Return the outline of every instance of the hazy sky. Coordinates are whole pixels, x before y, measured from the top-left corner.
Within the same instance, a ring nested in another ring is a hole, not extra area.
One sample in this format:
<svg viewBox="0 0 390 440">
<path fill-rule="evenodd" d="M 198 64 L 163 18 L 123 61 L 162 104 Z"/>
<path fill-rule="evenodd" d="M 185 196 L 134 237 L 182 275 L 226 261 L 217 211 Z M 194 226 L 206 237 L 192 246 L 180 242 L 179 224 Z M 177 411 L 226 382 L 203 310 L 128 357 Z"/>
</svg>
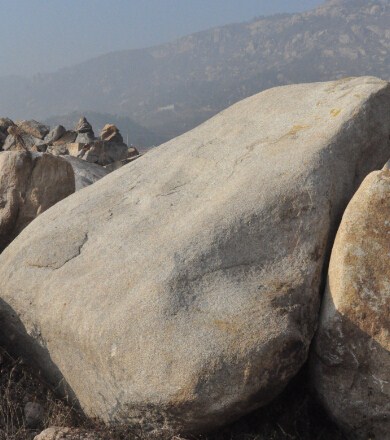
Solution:
<svg viewBox="0 0 390 440">
<path fill-rule="evenodd" d="M 110 0 L 0 0 L 1 21 L 0 26 L 0 76 L 12 74 L 29 75 L 39 72 L 54 71 L 61 67 L 68 66 L 111 51 L 145 47 L 172 40 L 180 36 L 219 25 L 249 20 L 256 16 L 284 12 L 292 12 L 310 9 L 324 2 L 324 0 Z"/>
</svg>

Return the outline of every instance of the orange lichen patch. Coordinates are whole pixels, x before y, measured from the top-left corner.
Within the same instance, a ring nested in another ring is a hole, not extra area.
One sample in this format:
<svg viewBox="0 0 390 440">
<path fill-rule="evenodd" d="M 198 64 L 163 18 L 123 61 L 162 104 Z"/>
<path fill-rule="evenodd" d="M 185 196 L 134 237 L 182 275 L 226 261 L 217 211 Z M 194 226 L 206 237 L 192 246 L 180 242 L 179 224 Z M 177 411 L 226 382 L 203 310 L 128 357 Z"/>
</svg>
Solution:
<svg viewBox="0 0 390 440">
<path fill-rule="evenodd" d="M 295 135 L 299 132 L 308 128 L 310 127 L 307 125 L 294 125 L 290 130 L 288 133 L 288 135 Z"/>
<path fill-rule="evenodd" d="M 218 327 L 221 330 L 225 332 L 237 332 L 238 330 L 238 328 L 236 324 L 232 322 L 223 320 L 214 320 L 213 322 L 217 328 Z"/>
<path fill-rule="evenodd" d="M 337 117 L 341 112 L 341 109 L 335 109 L 337 108 L 333 109 L 330 112 L 330 113 L 333 117 Z"/>
</svg>

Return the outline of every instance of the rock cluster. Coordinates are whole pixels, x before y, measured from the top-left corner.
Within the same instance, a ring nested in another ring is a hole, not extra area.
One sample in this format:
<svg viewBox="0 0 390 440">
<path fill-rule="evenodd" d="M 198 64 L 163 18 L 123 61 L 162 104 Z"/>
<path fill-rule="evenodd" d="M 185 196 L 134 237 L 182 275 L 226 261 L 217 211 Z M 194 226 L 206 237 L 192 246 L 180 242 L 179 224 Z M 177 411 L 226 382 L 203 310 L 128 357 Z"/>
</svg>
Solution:
<svg viewBox="0 0 390 440">
<path fill-rule="evenodd" d="M 389 273 L 390 175 L 387 169 L 377 172 L 390 157 L 390 84 L 370 76 L 325 83 L 295 85 L 268 90 L 232 106 L 192 131 L 152 151 L 145 156 L 57 204 L 35 219 L 0 255 L 0 341 L 42 371 L 47 381 L 68 395 L 88 415 L 112 423 L 134 424 L 153 432 L 170 429 L 184 433 L 212 430 L 274 400 L 306 362 L 316 329 L 318 330 L 311 359 L 312 382 L 328 412 L 353 439 L 389 438 L 390 363 L 389 358 Z M 84 145 L 78 154 L 95 162 L 110 161 L 108 147 L 113 140 L 120 145 L 119 135 L 112 126 L 105 126 L 100 139 Z M 321 293 L 331 252 L 328 282 L 320 316 Z M 80 121 L 78 135 L 92 133 L 85 121 Z"/>
<path fill-rule="evenodd" d="M 138 156 L 137 148 L 129 148 L 124 142 L 116 125 L 108 124 L 103 128 L 100 138 L 96 138 L 92 127 L 85 117 L 81 117 L 74 130 L 67 130 L 61 125 L 51 128 L 34 120 L 26 121 L 18 121 L 14 122 L 7 118 L 0 118 L 0 150 L 8 151 L 23 150 L 39 152 L 46 152 L 56 156 L 69 155 L 82 158 L 88 162 L 108 167 L 110 171 L 117 168 Z"/>
</svg>

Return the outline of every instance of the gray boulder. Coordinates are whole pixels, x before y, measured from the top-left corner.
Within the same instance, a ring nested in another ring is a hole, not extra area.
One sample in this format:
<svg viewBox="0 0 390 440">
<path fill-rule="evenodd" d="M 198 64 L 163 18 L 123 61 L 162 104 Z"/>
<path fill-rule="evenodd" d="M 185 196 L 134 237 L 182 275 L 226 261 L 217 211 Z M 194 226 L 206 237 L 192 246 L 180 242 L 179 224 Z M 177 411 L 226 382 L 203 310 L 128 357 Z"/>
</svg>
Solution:
<svg viewBox="0 0 390 440">
<path fill-rule="evenodd" d="M 10 126 L 14 125 L 14 123 L 11 119 L 7 118 L 0 118 L 0 132 L 7 134 L 7 130 Z"/>
<path fill-rule="evenodd" d="M 72 168 L 66 161 L 47 154 L 24 152 L 12 152 L 0 152 L 0 252 L 35 218 L 50 207 L 75 191 L 75 180 Z"/>
<path fill-rule="evenodd" d="M 128 156 L 128 147 L 124 144 L 119 144 L 111 142 L 101 141 L 96 141 L 88 145 L 88 147 L 80 152 L 79 157 L 80 157 L 88 162 L 95 163 L 102 165 L 106 165 L 126 159 Z"/>
<path fill-rule="evenodd" d="M 349 200 L 366 175 L 389 157 L 390 86 L 386 82 L 370 77 L 324 83 L 304 84 L 271 89 L 238 103 L 193 130 L 157 148 L 56 205 L 35 220 L 0 256 L 0 325 L 3 330 L 3 341 L 41 368 L 49 381 L 63 386 L 89 416 L 97 416 L 109 422 L 141 423 L 146 430 L 167 427 L 186 432 L 213 429 L 267 403 L 277 396 L 305 362 L 317 321 L 321 273 L 338 221 Z"/>
<path fill-rule="evenodd" d="M 92 135 L 94 138 L 93 129 L 91 125 L 87 120 L 85 117 L 81 117 L 77 124 L 75 128 L 75 131 L 78 133 L 91 133 Z"/>
<path fill-rule="evenodd" d="M 1 150 L 4 143 L 7 137 L 7 135 L 0 131 L 0 150 Z"/>
<path fill-rule="evenodd" d="M 88 144 L 94 141 L 95 139 L 92 131 L 88 133 L 78 133 L 76 139 L 75 138 L 75 143 L 84 144 Z"/>
<path fill-rule="evenodd" d="M 55 156 L 68 155 L 69 153 L 68 144 L 62 144 L 60 145 L 51 145 L 47 148 L 46 152 L 51 154 Z"/>
<path fill-rule="evenodd" d="M 17 126 L 15 125 L 7 128 L 8 135 L 4 142 L 3 147 L 2 147 L 4 151 L 17 151 L 34 150 L 34 146 L 36 152 L 41 148 L 46 148 L 46 146 L 41 139 L 35 137 L 25 132 Z"/>
<path fill-rule="evenodd" d="M 21 121 L 16 121 L 16 125 L 23 131 L 28 134 L 36 138 L 43 140 L 45 136 L 49 133 L 50 129 L 51 128 L 47 126 L 34 120 L 23 120 Z"/>
<path fill-rule="evenodd" d="M 318 332 L 316 337 L 312 361 L 314 385 L 322 401 L 332 417 L 354 439 L 390 439 L 390 266 L 389 255 L 390 233 L 390 171 L 385 169 L 369 174 L 352 199 L 345 212 L 333 248 L 329 268 L 327 289 L 322 307 Z"/>
<path fill-rule="evenodd" d="M 113 124 L 106 124 L 103 128 L 100 135 L 101 140 L 103 140 L 118 143 L 123 143 L 123 138 L 119 131 L 119 129 Z"/>
<path fill-rule="evenodd" d="M 77 191 L 90 185 L 101 179 L 103 177 L 110 173 L 102 166 L 96 164 L 90 163 L 76 157 L 70 156 L 63 156 L 63 158 L 69 162 L 72 166 L 73 170 L 75 174 L 75 187 L 76 191 Z"/>
<path fill-rule="evenodd" d="M 53 142 L 53 145 L 56 146 L 60 146 L 66 144 L 73 143 L 75 140 L 77 136 L 77 133 L 74 131 L 66 131 L 63 136 L 62 136 L 57 140 Z"/>
<path fill-rule="evenodd" d="M 58 125 L 52 129 L 45 137 L 44 139 L 47 144 L 51 144 L 56 141 L 60 139 L 61 137 L 65 135 L 66 131 L 66 130 L 62 125 Z"/>
</svg>

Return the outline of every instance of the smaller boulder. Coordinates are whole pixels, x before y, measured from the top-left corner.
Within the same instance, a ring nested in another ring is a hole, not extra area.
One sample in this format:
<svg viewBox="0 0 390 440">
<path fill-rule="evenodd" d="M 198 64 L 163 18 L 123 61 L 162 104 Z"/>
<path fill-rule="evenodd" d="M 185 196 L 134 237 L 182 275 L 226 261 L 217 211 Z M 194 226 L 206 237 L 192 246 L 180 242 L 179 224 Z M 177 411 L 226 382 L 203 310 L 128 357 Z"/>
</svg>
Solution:
<svg viewBox="0 0 390 440">
<path fill-rule="evenodd" d="M 123 138 L 119 131 L 119 129 L 113 124 L 106 124 L 103 128 L 100 135 L 101 140 L 109 141 L 117 143 L 123 143 Z"/>
<path fill-rule="evenodd" d="M 51 145 L 47 148 L 46 152 L 56 156 L 69 155 L 68 144 L 63 144 L 61 145 Z"/>
<path fill-rule="evenodd" d="M 78 156 L 87 161 L 92 163 L 96 163 L 100 165 L 106 165 L 110 164 L 114 162 L 121 161 L 127 158 L 128 151 L 128 147 L 124 144 L 119 144 L 111 142 L 101 141 L 96 141 L 83 148 L 83 149 Z"/>
<path fill-rule="evenodd" d="M 367 176 L 353 197 L 344 213 L 333 247 L 329 266 L 328 279 L 312 356 L 312 377 L 315 388 L 321 401 L 332 417 L 352 438 L 357 440 L 378 439 L 389 439 L 390 427 L 390 283 L 389 245 L 390 231 L 390 172 L 388 168 L 389 162 L 382 171 L 373 172 Z"/>
<path fill-rule="evenodd" d="M 0 153 L 0 252 L 34 219 L 43 212 L 75 191 L 75 178 L 73 170 L 70 164 L 64 160 L 45 153 L 32 153 L 28 151 L 9 151 Z"/>
<path fill-rule="evenodd" d="M 52 129 L 45 137 L 45 139 L 44 139 L 47 144 L 51 144 L 56 141 L 60 139 L 61 137 L 65 135 L 66 131 L 66 130 L 62 125 L 58 125 Z"/>
<path fill-rule="evenodd" d="M 0 118 L 0 132 L 7 134 L 8 127 L 15 125 L 13 121 L 11 119 L 7 118 Z"/>
<path fill-rule="evenodd" d="M 84 143 L 80 143 L 74 142 L 75 143 L 71 143 L 67 144 L 68 152 L 69 152 L 68 154 L 75 157 L 78 157 L 85 145 Z"/>
<path fill-rule="evenodd" d="M 77 143 L 85 145 L 90 143 L 94 141 L 95 140 L 93 132 L 89 132 L 87 133 L 78 133 L 76 139 L 75 138 L 75 143 Z"/>
<path fill-rule="evenodd" d="M 36 138 L 43 140 L 50 130 L 50 127 L 47 126 L 41 123 L 34 120 L 24 120 L 20 121 L 17 121 L 16 124 L 21 130 L 30 135 Z"/>
<path fill-rule="evenodd" d="M 4 151 L 11 150 L 15 151 L 32 150 L 35 145 L 39 146 L 42 144 L 42 140 L 31 135 L 23 131 L 20 127 L 14 125 L 8 127 L 7 131 L 9 135 L 7 137 L 4 143 L 3 148 Z M 40 149 L 36 148 L 40 151 Z"/>
<path fill-rule="evenodd" d="M 75 131 L 78 133 L 92 133 L 92 137 L 94 137 L 93 129 L 91 125 L 87 120 L 85 117 L 81 117 L 77 124 L 75 128 Z"/>
<path fill-rule="evenodd" d="M 27 402 L 24 408 L 24 414 L 26 426 L 29 428 L 35 428 L 41 425 L 43 421 L 45 413 L 43 406 L 37 402 L 33 402 L 29 401 L 31 402 Z"/>
<path fill-rule="evenodd" d="M 38 435 L 34 437 L 34 440 L 103 440 L 103 437 L 96 432 L 88 431 L 75 428 L 59 427 L 51 427 L 43 431 Z"/>
<path fill-rule="evenodd" d="M 129 147 L 128 149 L 128 153 L 127 157 L 128 159 L 137 157 L 140 154 L 138 150 L 134 147 Z"/>
<path fill-rule="evenodd" d="M 66 131 L 63 136 L 61 136 L 58 140 L 54 141 L 53 140 L 53 145 L 56 146 L 58 146 L 71 143 L 74 142 L 77 136 L 77 133 L 74 131 L 69 131 Z"/>
<path fill-rule="evenodd" d="M 7 135 L 0 131 L 0 150 L 1 150 L 4 143 L 7 137 Z"/>
<path fill-rule="evenodd" d="M 99 165 L 92 163 L 87 162 L 79 158 L 68 155 L 63 157 L 71 164 L 75 175 L 75 187 L 76 191 L 77 191 L 94 183 L 109 173 L 107 169 Z"/>
</svg>

